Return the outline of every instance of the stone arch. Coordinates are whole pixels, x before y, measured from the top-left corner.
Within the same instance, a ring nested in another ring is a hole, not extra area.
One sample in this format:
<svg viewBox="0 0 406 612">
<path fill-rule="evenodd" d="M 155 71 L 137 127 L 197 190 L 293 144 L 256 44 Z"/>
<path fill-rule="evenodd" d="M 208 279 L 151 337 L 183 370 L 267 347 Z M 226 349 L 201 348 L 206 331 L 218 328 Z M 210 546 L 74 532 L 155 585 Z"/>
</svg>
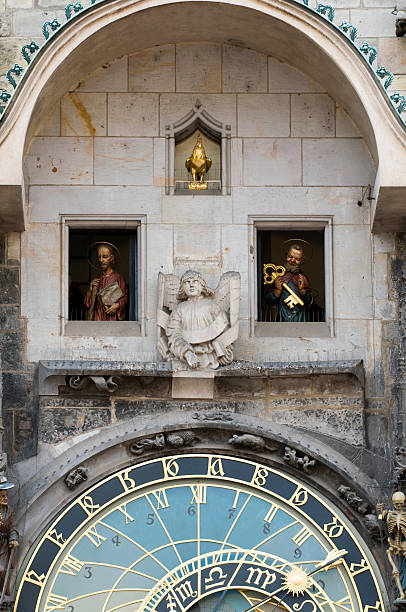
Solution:
<svg viewBox="0 0 406 612">
<path fill-rule="evenodd" d="M 0 162 L 4 171 L 1 186 L 2 201 L 7 202 L 2 212 L 3 229 L 23 229 L 24 223 L 22 161 L 24 152 L 43 117 L 69 85 L 67 75 L 73 75 L 79 79 L 97 66 L 126 52 L 148 47 L 154 42 L 181 42 L 200 39 L 203 31 L 209 41 L 226 41 L 243 45 L 274 56 L 317 78 L 326 88 L 350 113 L 364 137 L 378 165 L 375 196 L 378 201 L 375 205 L 375 219 L 386 218 L 386 229 L 398 219 L 394 215 L 406 189 L 402 171 L 406 162 L 405 132 L 400 118 L 378 81 L 370 72 L 367 63 L 344 33 L 331 26 L 328 20 L 303 5 L 287 0 L 281 3 L 272 0 L 265 5 L 257 0 L 246 2 L 166 2 L 150 0 L 148 4 L 123 0 L 119 3 L 105 3 L 97 4 L 76 17 L 55 35 L 51 43 L 45 47 L 33 65 L 18 96 L 14 100 L 0 130 Z"/>
</svg>

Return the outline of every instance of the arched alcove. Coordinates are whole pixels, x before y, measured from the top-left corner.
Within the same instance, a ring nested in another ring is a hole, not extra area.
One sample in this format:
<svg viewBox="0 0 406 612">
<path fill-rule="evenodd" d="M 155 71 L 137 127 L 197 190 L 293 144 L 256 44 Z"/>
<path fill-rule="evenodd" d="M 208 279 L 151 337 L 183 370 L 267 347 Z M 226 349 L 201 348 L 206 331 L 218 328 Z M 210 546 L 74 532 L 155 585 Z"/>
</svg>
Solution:
<svg viewBox="0 0 406 612">
<path fill-rule="evenodd" d="M 125 0 L 119 4 L 96 5 L 68 25 L 36 59 L 22 89 L 13 102 L 1 129 L 1 163 L 4 173 L 2 180 L 3 195 L 8 197 L 3 212 L 4 226 L 18 228 L 24 224 L 21 187 L 23 149 L 27 147 L 41 120 L 74 79 L 79 79 L 98 65 L 132 50 L 148 47 L 152 41 L 175 42 L 196 40 L 204 30 L 206 39 L 213 41 L 230 41 L 275 56 L 316 77 L 337 100 L 348 110 L 363 134 L 373 155 L 380 164 L 375 194 L 378 199 L 376 218 L 386 226 L 394 221 L 403 192 L 404 143 L 405 139 L 400 120 L 378 82 L 372 76 L 363 58 L 342 33 L 331 27 L 323 17 L 291 2 L 271 3 L 267 7 L 253 0 L 244 6 L 219 2 L 188 2 L 164 4 L 157 1 L 147 8 L 143 5 Z"/>
</svg>

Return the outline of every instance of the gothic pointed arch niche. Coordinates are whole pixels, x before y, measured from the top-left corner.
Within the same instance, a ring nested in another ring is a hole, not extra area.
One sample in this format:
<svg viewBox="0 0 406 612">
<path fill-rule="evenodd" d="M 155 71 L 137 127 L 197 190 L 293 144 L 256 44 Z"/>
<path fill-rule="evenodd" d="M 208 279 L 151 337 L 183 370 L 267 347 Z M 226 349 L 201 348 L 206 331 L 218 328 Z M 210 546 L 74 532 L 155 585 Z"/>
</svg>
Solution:
<svg viewBox="0 0 406 612">
<path fill-rule="evenodd" d="M 231 125 L 222 123 L 210 114 L 205 106 L 197 99 L 192 109 L 180 119 L 170 124 L 165 126 L 166 148 L 165 161 L 166 174 L 165 179 L 165 190 L 167 195 L 178 193 L 186 194 L 192 193 L 180 187 L 186 182 L 180 171 L 185 162 L 184 148 L 179 145 L 187 142 L 187 146 L 199 131 L 206 139 L 204 144 L 208 143 L 210 151 L 214 152 L 216 156 L 213 165 L 213 177 L 214 189 L 209 189 L 207 193 L 211 195 L 217 194 L 222 195 L 231 195 Z M 193 145 L 188 153 L 190 155 Z"/>
</svg>

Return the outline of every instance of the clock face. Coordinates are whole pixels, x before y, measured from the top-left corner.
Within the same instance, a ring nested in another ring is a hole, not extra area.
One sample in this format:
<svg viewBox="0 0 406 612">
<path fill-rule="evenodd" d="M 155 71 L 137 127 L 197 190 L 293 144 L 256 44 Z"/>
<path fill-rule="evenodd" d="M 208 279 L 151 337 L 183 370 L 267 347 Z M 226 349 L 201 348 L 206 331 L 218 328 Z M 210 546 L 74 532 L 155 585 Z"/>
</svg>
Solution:
<svg viewBox="0 0 406 612">
<path fill-rule="evenodd" d="M 20 584 L 15 612 L 186 612 L 241 612 L 251 609 L 266 612 L 288 610 L 295 612 L 380 612 L 385 610 L 375 564 L 367 549 L 341 513 L 308 486 L 276 469 L 239 458 L 203 454 L 172 456 L 141 463 L 113 474 L 77 497 L 47 529 L 30 558 Z M 330 552 L 342 550 L 337 566 L 318 569 Z"/>
</svg>

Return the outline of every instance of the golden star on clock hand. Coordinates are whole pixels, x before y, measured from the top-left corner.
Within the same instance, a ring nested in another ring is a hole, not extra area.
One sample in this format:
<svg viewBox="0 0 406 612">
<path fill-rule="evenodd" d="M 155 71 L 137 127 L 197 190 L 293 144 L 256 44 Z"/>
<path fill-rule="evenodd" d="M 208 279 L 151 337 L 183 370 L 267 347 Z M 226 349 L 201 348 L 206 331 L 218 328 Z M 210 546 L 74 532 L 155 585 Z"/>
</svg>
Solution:
<svg viewBox="0 0 406 612">
<path fill-rule="evenodd" d="M 327 571 L 342 562 L 343 558 L 347 553 L 348 551 L 344 549 L 339 550 L 333 550 L 329 552 L 324 560 L 319 562 L 313 571 L 308 574 L 303 571 L 304 576 L 298 574 L 296 566 L 286 574 L 285 585 L 278 589 L 255 605 L 243 611 L 244 612 L 251 612 L 272 599 L 275 595 L 281 591 L 288 589 L 287 591 L 280 601 L 275 604 L 274 609 L 280 604 L 289 593 L 294 591 L 298 593 L 302 590 L 305 590 L 309 586 L 307 583 L 308 578 L 320 571 Z M 289 583 L 289 576 L 292 575 L 293 581 L 291 586 Z M 296 577 L 302 579 L 302 585 L 297 582 Z M 294 575 L 296 570 L 297 576 Z"/>
</svg>

